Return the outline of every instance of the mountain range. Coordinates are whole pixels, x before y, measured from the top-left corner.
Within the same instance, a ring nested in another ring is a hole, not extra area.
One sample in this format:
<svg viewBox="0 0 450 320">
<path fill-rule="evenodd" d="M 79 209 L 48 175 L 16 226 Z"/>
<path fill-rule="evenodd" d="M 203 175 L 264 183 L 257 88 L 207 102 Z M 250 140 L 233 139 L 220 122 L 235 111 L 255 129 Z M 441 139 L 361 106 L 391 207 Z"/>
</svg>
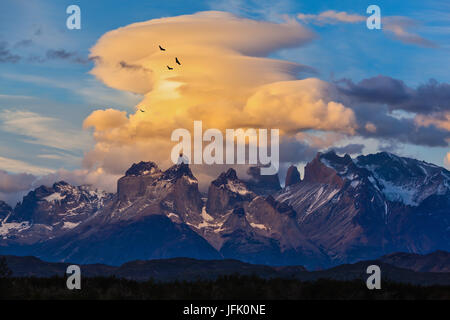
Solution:
<svg viewBox="0 0 450 320">
<path fill-rule="evenodd" d="M 222 276 L 236 275 L 247 276 L 255 276 L 266 279 L 274 278 L 293 279 L 304 281 L 313 281 L 321 279 L 328 279 L 346 281 L 359 279 L 365 281 L 368 276 L 366 272 L 367 266 L 375 264 L 380 266 L 382 279 L 403 283 L 422 285 L 442 285 L 450 286 L 450 253 L 439 251 L 426 255 L 422 255 L 403 253 L 393 253 L 371 261 L 362 261 L 352 264 L 346 264 L 319 271 L 309 271 L 301 266 L 270 266 L 245 263 L 237 260 L 224 259 L 220 260 L 200 260 L 189 258 L 179 258 L 131 261 L 118 266 L 112 266 L 101 264 L 89 264 L 80 266 L 83 277 L 113 277 L 141 281 L 152 279 L 162 282 L 169 281 L 185 281 L 214 280 Z M 13 277 L 42 277 L 65 276 L 67 267 L 71 263 L 55 262 L 46 262 L 34 257 L 5 256 L 8 265 L 13 272 Z"/>
<path fill-rule="evenodd" d="M 61 181 L 50 187 L 42 186 L 30 192 L 13 208 L 0 201 L 0 255 L 31 255 L 47 261 L 87 264 L 101 263 L 117 266 L 130 261 L 182 257 L 213 260 L 222 259 L 235 259 L 254 264 L 277 266 L 301 265 L 311 270 L 364 260 L 371 260 L 395 252 L 426 254 L 437 250 L 450 251 L 450 172 L 433 164 L 384 152 L 359 156 L 353 159 L 349 155 L 339 156 L 335 152 L 320 153 L 306 165 L 303 180 L 295 166 L 289 167 L 283 189 L 280 185 L 278 176 L 261 176 L 258 167 L 250 167 L 246 180 L 239 178 L 234 168 L 222 173 L 210 185 L 206 195 L 199 192 L 198 181 L 187 164 L 175 165 L 164 171 L 153 162 L 142 162 L 132 165 L 118 181 L 117 193 L 112 194 L 97 190 L 89 186 L 73 186 Z"/>
</svg>

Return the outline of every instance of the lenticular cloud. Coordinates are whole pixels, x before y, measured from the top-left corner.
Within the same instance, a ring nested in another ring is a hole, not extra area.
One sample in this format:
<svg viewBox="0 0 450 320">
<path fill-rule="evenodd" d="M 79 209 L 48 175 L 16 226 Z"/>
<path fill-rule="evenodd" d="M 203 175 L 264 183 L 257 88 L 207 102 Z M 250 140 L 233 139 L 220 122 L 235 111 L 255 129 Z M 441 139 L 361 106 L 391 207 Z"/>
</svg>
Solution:
<svg viewBox="0 0 450 320">
<path fill-rule="evenodd" d="M 202 120 L 205 127 L 221 129 L 245 127 L 268 128 L 278 128 L 284 134 L 310 129 L 337 131 L 351 134 L 356 127 L 353 111 L 334 99 L 328 84 L 317 79 L 298 80 L 300 76 L 312 71 L 310 67 L 283 60 L 268 58 L 270 54 L 281 49 L 304 46 L 316 36 L 296 21 L 288 21 L 279 24 L 240 18 L 225 12 L 201 12 L 196 14 L 157 19 L 134 24 L 109 32 L 102 36 L 91 50 L 91 55 L 96 63 L 91 73 L 108 86 L 118 89 L 142 94 L 144 98 L 136 108 L 136 113 L 127 116 L 114 110 L 96 111 L 85 120 L 85 127 L 94 127 L 94 136 L 97 142 L 95 148 L 85 156 L 85 164 L 89 166 L 100 166 L 113 173 L 126 168 L 131 161 L 150 159 L 162 162 L 169 160 L 171 147 L 170 134 L 176 128 L 192 129 L 193 120 Z M 177 57 L 182 65 L 175 63 Z M 114 165 L 109 161 L 114 156 Z"/>
</svg>

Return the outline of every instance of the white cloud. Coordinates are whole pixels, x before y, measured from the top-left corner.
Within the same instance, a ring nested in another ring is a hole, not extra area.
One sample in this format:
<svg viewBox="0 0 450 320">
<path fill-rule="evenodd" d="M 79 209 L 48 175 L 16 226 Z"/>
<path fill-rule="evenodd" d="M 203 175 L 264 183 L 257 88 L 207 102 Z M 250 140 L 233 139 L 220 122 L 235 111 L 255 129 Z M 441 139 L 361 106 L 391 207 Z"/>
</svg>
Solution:
<svg viewBox="0 0 450 320">
<path fill-rule="evenodd" d="M 70 151 L 81 151 L 88 147 L 91 143 L 91 139 L 88 133 L 84 132 L 80 129 L 74 128 L 69 124 L 59 119 L 40 115 L 36 113 L 28 111 L 12 110 L 5 110 L 0 113 L 0 130 L 22 136 L 24 142 Z"/>
<path fill-rule="evenodd" d="M 106 86 L 92 78 L 86 79 L 82 81 L 74 81 L 63 78 L 59 79 L 27 74 L 3 74 L 2 77 L 8 79 L 21 82 L 31 83 L 35 85 L 40 86 L 64 89 L 70 91 L 74 94 L 78 95 L 84 99 L 87 104 L 99 106 L 118 107 L 123 107 L 128 108 L 133 107 L 142 99 L 141 95 L 113 89 Z M 0 95 L 0 98 L 5 98 L 26 99 L 37 99 L 36 97 Z"/>
<path fill-rule="evenodd" d="M 450 152 L 448 152 L 445 157 L 444 160 L 444 164 L 450 171 Z"/>
<path fill-rule="evenodd" d="M 401 16 L 382 16 L 381 17 L 382 30 L 389 35 L 398 40 L 404 43 L 427 47 L 436 47 L 437 45 L 433 42 L 411 31 L 413 29 L 418 27 L 419 23 L 413 19 Z M 356 14 L 351 14 L 344 11 L 339 12 L 333 10 L 329 10 L 316 14 L 307 14 L 301 13 L 297 14 L 297 18 L 305 23 L 313 23 L 319 25 L 325 25 L 343 23 L 360 23 L 365 22 L 368 16 Z"/>
<path fill-rule="evenodd" d="M 0 155 L 0 168 L 9 172 L 22 173 L 24 172 L 33 174 L 37 175 L 46 174 L 53 172 L 53 170 L 46 168 L 33 165 L 28 163 L 24 161 L 2 157 Z"/>
</svg>

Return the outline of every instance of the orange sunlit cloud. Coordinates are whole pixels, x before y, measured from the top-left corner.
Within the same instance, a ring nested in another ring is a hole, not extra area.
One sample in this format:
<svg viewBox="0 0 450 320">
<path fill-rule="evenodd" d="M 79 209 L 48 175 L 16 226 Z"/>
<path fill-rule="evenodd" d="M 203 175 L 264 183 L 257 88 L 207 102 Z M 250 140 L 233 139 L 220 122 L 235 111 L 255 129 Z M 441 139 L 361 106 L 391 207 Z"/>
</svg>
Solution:
<svg viewBox="0 0 450 320">
<path fill-rule="evenodd" d="M 84 165 L 88 167 L 101 167 L 107 172 L 119 174 L 133 161 L 152 160 L 169 165 L 170 150 L 174 143 L 170 141 L 171 132 L 177 128 L 192 129 L 193 120 L 202 120 L 205 128 L 216 128 L 220 129 L 245 127 L 266 128 L 279 128 L 283 135 L 313 129 L 348 134 L 353 134 L 357 126 L 353 110 L 333 100 L 333 90 L 326 82 L 313 78 L 297 80 L 297 75 L 302 72 L 310 72 L 311 68 L 296 63 L 265 57 L 271 53 L 283 48 L 298 47 L 306 44 L 316 36 L 296 21 L 288 21 L 278 24 L 241 18 L 222 12 L 202 12 L 197 14 L 157 19 L 134 24 L 106 33 L 91 50 L 91 55 L 97 63 L 91 73 L 108 86 L 118 89 L 143 94 L 144 98 L 136 107 L 135 113 L 127 116 L 124 112 L 111 109 L 93 112 L 85 121 L 84 126 L 94 128 L 95 147 L 85 157 Z M 174 63 L 177 56 L 182 65 Z M 161 52 L 159 44 L 167 50 Z M 174 69 L 168 71 L 167 65 Z"/>
</svg>

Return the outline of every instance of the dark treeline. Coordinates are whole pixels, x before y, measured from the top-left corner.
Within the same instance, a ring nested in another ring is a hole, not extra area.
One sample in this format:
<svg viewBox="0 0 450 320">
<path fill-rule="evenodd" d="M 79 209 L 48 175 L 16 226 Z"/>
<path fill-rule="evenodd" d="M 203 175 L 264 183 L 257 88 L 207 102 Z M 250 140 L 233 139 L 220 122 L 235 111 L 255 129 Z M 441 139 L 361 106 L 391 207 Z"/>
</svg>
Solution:
<svg viewBox="0 0 450 320">
<path fill-rule="evenodd" d="M 237 300 L 244 299 L 266 299 L 271 300 L 284 299 L 303 299 L 307 300 L 316 299 L 348 300 L 357 299 L 402 300 L 433 299 L 450 300 L 450 286 L 431 286 L 425 287 L 382 281 L 382 290 L 368 290 L 365 283 L 359 280 L 349 281 L 320 280 L 312 282 L 305 282 L 289 279 L 263 279 L 258 277 L 233 275 L 219 278 L 215 280 L 188 282 L 158 282 L 151 280 L 144 282 L 139 282 L 111 277 L 82 278 L 81 290 L 67 290 L 66 285 L 66 279 L 61 277 L 43 278 L 6 278 L 0 279 L 0 299 L 141 299 L 155 300 L 202 299 L 219 299 Z"/>
</svg>

